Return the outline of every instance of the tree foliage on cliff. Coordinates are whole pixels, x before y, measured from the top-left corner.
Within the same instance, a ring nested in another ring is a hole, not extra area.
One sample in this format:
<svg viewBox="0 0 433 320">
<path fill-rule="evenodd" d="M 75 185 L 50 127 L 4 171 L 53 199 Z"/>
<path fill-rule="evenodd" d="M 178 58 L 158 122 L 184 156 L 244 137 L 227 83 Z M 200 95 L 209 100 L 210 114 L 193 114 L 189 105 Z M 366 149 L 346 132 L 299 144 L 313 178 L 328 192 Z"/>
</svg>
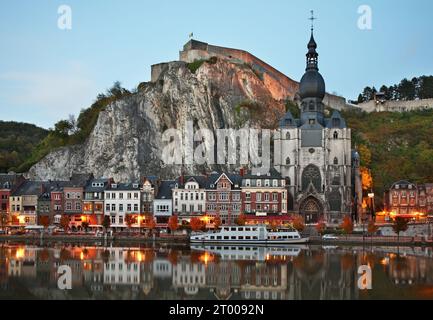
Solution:
<svg viewBox="0 0 433 320">
<path fill-rule="evenodd" d="M 14 169 L 19 172 L 24 172 L 29 170 L 31 166 L 36 163 L 56 148 L 83 143 L 88 137 L 96 124 L 100 112 L 112 103 L 131 94 L 131 92 L 121 87 L 120 82 L 116 81 L 113 86 L 104 93 L 99 94 L 90 108 L 82 109 L 77 119 L 71 114 L 68 119 L 58 121 L 41 142 L 35 147 L 29 150 L 29 154 L 26 158 L 19 162 L 21 164 Z"/>
<path fill-rule="evenodd" d="M 352 144 L 360 153 L 362 166 L 371 169 L 373 186 L 376 196 L 377 203 L 380 209 L 383 194 L 394 182 L 404 179 L 416 183 L 424 183 L 433 182 L 433 110 L 425 110 L 400 113 L 383 112 L 379 113 L 365 113 L 350 111 L 342 112 L 352 132 Z"/>
<path fill-rule="evenodd" d="M 25 160 L 35 147 L 37 145 L 48 135 L 48 130 L 43 129 L 31 124 L 12 122 L 8 122 L 0 121 L 0 172 L 4 173 L 10 170 L 15 170 Z"/>
<path fill-rule="evenodd" d="M 404 79 L 398 84 L 393 85 L 388 87 L 385 85 L 381 86 L 379 92 L 382 92 L 384 95 L 386 100 L 413 100 L 417 98 L 422 99 L 426 99 L 433 98 L 433 76 L 422 76 L 420 77 L 414 77 L 412 80 Z M 367 86 L 363 91 L 358 97 L 358 103 L 366 102 L 374 99 L 374 94 L 378 92 L 376 88 Z"/>
</svg>

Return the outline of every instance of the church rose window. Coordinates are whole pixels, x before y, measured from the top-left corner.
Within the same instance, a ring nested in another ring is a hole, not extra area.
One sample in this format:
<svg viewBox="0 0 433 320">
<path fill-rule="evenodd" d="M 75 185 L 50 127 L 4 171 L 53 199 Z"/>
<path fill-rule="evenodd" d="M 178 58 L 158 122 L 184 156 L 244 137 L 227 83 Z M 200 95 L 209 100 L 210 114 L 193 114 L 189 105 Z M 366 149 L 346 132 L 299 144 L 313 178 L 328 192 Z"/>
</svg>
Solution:
<svg viewBox="0 0 433 320">
<path fill-rule="evenodd" d="M 313 165 L 308 165 L 304 170 L 302 176 L 302 187 L 303 191 L 304 191 L 308 188 L 311 183 L 317 191 L 320 192 L 321 190 L 321 176 L 319 168 Z"/>
</svg>

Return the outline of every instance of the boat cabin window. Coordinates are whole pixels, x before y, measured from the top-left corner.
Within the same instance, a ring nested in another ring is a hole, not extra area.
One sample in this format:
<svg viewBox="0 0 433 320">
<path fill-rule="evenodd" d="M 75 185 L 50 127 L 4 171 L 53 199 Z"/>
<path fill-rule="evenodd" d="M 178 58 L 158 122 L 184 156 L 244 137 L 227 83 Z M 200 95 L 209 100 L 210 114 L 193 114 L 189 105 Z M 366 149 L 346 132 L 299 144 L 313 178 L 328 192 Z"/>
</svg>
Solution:
<svg viewBox="0 0 433 320">
<path fill-rule="evenodd" d="M 217 240 L 221 240 L 223 238 L 221 236 L 217 236 Z"/>
<path fill-rule="evenodd" d="M 224 236 L 224 240 L 229 240 L 229 236 Z"/>
<path fill-rule="evenodd" d="M 239 236 L 239 240 L 244 240 L 244 237 L 243 236 Z"/>
<path fill-rule="evenodd" d="M 231 230 L 232 231 L 236 231 L 236 227 L 232 227 Z"/>
<path fill-rule="evenodd" d="M 246 236 L 246 240 L 250 240 L 252 238 L 250 236 Z"/>
<path fill-rule="evenodd" d="M 215 240 L 215 237 L 213 236 L 210 237 L 211 240 Z"/>
<path fill-rule="evenodd" d="M 245 228 L 245 231 L 251 231 L 251 229 L 249 228 Z"/>
<path fill-rule="evenodd" d="M 236 240 L 237 237 L 235 236 L 231 236 L 231 240 Z"/>
<path fill-rule="evenodd" d="M 244 230 L 245 229 L 241 227 L 237 229 L 239 230 L 237 231 L 243 232 Z"/>
</svg>

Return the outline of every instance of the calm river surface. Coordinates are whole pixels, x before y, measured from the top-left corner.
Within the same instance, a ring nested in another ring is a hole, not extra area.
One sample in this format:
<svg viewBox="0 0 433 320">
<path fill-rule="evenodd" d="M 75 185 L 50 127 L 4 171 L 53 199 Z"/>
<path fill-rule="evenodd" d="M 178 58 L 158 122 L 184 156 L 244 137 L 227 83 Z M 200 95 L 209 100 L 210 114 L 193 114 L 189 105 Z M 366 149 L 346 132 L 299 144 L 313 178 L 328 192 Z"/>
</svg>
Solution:
<svg viewBox="0 0 433 320">
<path fill-rule="evenodd" d="M 0 299 L 229 299 L 258 300 L 319 299 L 433 299 L 433 254 L 431 248 L 357 247 L 296 246 L 287 248 L 241 247 L 198 247 L 162 245 L 111 245 L 107 246 L 48 244 L 42 245 L 10 243 L 0 243 Z M 372 290 L 358 290 L 358 268 L 361 264 L 372 268 Z M 71 267 L 71 290 L 58 289 L 58 268 L 65 265 Z"/>
</svg>

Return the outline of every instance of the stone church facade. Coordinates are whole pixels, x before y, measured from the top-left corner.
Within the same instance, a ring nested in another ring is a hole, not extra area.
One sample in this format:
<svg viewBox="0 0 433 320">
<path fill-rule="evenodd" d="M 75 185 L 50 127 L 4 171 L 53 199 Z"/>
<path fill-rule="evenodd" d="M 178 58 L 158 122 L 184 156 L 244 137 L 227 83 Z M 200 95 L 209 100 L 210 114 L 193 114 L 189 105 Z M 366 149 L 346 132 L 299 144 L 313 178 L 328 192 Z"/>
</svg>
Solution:
<svg viewBox="0 0 433 320">
<path fill-rule="evenodd" d="M 352 206 L 352 163 L 351 132 L 338 111 L 334 111 L 330 118 L 325 118 L 323 99 L 325 95 L 325 81 L 319 72 L 317 46 L 312 32 L 308 46 L 306 71 L 300 83 L 301 113 L 300 119 L 295 119 L 289 110 L 281 120 L 279 128 L 274 144 L 275 167 L 288 181 L 289 211 L 301 214 L 305 219 L 305 223 L 315 223 L 323 221 L 329 224 L 339 224 L 345 215 L 350 215 Z"/>
</svg>

